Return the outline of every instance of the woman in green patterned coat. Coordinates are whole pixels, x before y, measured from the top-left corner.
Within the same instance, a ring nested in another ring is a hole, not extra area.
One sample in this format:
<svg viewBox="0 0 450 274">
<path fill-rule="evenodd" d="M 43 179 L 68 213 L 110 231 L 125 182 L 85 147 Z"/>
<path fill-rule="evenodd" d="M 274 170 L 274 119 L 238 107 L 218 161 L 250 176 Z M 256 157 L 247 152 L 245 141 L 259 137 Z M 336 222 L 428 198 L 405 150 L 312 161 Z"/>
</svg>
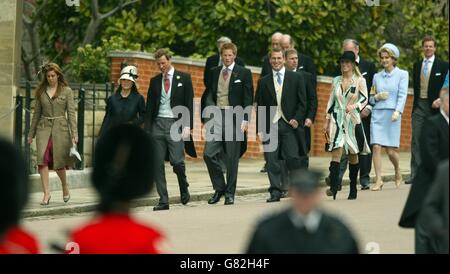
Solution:
<svg viewBox="0 0 450 274">
<path fill-rule="evenodd" d="M 368 102 L 368 96 L 367 89 L 364 77 L 360 73 L 356 65 L 354 52 L 346 51 L 339 59 L 342 75 L 333 79 L 331 93 L 328 101 L 327 108 L 326 121 L 324 125 L 324 132 L 328 134 L 330 138 L 328 151 L 332 152 L 332 159 L 330 163 L 330 189 L 326 191 L 328 196 L 332 196 L 335 200 L 338 189 L 339 173 L 339 163 L 342 153 L 349 153 L 350 191 L 348 199 L 352 200 L 357 198 L 357 189 L 356 187 L 359 168 L 358 161 L 358 153 L 369 153 L 370 149 L 366 140 L 360 117 L 360 112 Z"/>
<path fill-rule="evenodd" d="M 44 196 L 41 205 L 48 205 L 51 197 L 48 184 L 49 180 L 49 169 L 55 170 L 62 183 L 63 195 L 63 201 L 68 202 L 70 198 L 65 169 L 72 166 L 72 160 L 68 154 L 72 145 L 78 142 L 77 128 L 75 114 L 75 108 L 72 91 L 65 80 L 61 70 L 57 64 L 49 63 L 43 67 L 44 78 L 36 89 L 35 105 L 32 122 L 28 138 L 28 143 L 32 143 L 34 137 L 36 137 L 37 146 L 37 163 L 43 188 Z"/>
</svg>

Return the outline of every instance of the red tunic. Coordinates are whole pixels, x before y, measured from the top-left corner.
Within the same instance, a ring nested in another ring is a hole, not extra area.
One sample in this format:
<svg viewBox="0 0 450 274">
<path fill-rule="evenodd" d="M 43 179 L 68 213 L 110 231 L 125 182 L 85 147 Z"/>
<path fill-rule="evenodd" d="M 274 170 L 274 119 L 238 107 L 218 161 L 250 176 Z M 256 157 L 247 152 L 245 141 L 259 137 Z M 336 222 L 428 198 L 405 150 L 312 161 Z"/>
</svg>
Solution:
<svg viewBox="0 0 450 274">
<path fill-rule="evenodd" d="M 70 238 L 73 243 L 69 243 L 68 247 L 73 246 L 72 252 L 68 251 L 66 253 L 78 253 L 76 249 L 78 248 L 80 254 L 157 254 L 162 252 L 157 247 L 158 243 L 161 243 L 164 239 L 163 235 L 158 231 L 147 226 L 136 222 L 128 214 L 107 214 L 97 217 L 87 225 L 74 231 Z"/>
<path fill-rule="evenodd" d="M 0 245 L 0 254 L 38 254 L 39 252 L 38 244 L 36 239 L 18 226 L 15 226 L 8 230 L 3 241 Z"/>
</svg>

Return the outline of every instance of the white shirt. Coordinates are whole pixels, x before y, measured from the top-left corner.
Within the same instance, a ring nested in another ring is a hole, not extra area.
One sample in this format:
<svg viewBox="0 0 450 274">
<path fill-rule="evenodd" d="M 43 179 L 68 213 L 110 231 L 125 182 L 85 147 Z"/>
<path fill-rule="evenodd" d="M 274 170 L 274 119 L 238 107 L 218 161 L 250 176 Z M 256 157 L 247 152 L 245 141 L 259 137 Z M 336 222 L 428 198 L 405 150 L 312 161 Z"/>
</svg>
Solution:
<svg viewBox="0 0 450 274">
<path fill-rule="evenodd" d="M 302 228 L 304 227 L 308 232 L 312 233 L 316 232 L 320 224 L 321 218 L 322 218 L 322 214 L 320 211 L 316 210 L 311 211 L 308 215 L 303 215 L 298 212 L 293 210 L 289 216 L 294 226 L 298 228 Z"/>
<path fill-rule="evenodd" d="M 278 71 L 272 70 L 273 73 L 274 85 L 277 85 L 278 84 L 277 79 L 278 78 L 277 73 L 280 73 L 281 83 L 280 85 L 283 86 L 284 78 L 286 69 L 283 65 L 283 68 Z"/>
<path fill-rule="evenodd" d="M 360 60 L 360 58 L 358 55 L 355 60 L 356 64 L 359 64 Z"/>
<path fill-rule="evenodd" d="M 449 124 L 449 116 L 444 112 L 442 108 L 441 107 L 440 112 L 443 116 L 448 124 Z"/>
<path fill-rule="evenodd" d="M 426 58 L 423 59 L 422 68 L 422 72 L 424 71 L 424 67 L 423 66 L 425 65 L 425 61 L 428 60 L 427 67 L 427 75 L 429 75 L 431 71 L 431 69 L 435 59 L 435 55 L 434 55 L 428 59 Z"/>
<path fill-rule="evenodd" d="M 227 67 L 228 69 L 229 77 L 234 68 L 235 64 L 235 62 L 233 62 L 230 66 L 226 67 L 224 63 L 223 66 L 221 73 L 223 73 L 223 72 Z"/>
</svg>

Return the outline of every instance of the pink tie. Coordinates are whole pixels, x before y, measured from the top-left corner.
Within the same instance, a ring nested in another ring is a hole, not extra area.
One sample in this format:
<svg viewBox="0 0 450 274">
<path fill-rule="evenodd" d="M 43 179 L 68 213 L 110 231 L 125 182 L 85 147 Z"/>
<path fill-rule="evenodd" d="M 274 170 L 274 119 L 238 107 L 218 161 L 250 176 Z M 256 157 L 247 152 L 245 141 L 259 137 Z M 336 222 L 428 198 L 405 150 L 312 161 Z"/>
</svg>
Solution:
<svg viewBox="0 0 450 274">
<path fill-rule="evenodd" d="M 228 74 L 228 68 L 226 67 L 223 71 L 223 76 L 224 80 L 227 80 L 229 72 Z"/>
<path fill-rule="evenodd" d="M 169 92 L 170 84 L 170 80 L 168 74 L 165 74 L 164 81 L 164 87 L 166 94 Z"/>
</svg>

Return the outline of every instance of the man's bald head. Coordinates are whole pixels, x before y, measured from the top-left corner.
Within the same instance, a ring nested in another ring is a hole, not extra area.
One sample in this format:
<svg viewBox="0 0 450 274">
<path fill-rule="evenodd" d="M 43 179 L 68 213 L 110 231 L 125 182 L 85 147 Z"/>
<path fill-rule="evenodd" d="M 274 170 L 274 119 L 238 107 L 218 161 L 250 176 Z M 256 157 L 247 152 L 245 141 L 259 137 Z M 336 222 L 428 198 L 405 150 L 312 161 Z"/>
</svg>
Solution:
<svg viewBox="0 0 450 274">
<path fill-rule="evenodd" d="M 293 49 L 295 47 L 294 42 L 292 38 L 289 34 L 283 34 L 281 40 L 281 46 L 283 50 Z"/>
<path fill-rule="evenodd" d="M 280 32 L 276 32 L 272 35 L 271 40 L 271 45 L 272 49 L 279 48 L 281 48 L 281 41 L 283 37 L 283 34 Z"/>
</svg>

